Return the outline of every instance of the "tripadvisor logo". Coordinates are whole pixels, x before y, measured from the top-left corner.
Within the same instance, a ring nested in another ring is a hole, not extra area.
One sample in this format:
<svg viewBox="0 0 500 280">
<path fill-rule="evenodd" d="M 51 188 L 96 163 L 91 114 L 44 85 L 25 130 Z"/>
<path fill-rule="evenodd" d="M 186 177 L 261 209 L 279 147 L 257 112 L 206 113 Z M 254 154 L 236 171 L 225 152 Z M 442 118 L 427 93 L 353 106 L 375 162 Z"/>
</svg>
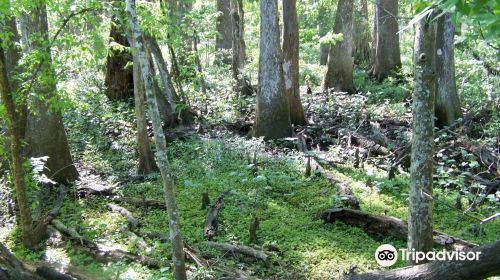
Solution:
<svg viewBox="0 0 500 280">
<path fill-rule="evenodd" d="M 481 252 L 473 251 L 448 251 L 444 250 L 427 252 L 427 253 L 418 251 L 405 249 L 398 249 L 401 254 L 401 258 L 403 261 L 407 261 L 411 259 L 417 263 L 424 261 L 432 261 L 437 260 L 442 261 L 447 260 L 466 261 L 475 261 L 479 260 Z M 379 246 L 375 252 L 375 258 L 378 264 L 385 267 L 391 266 L 395 264 L 398 258 L 398 252 L 395 247 L 389 244 L 384 244 Z"/>
</svg>

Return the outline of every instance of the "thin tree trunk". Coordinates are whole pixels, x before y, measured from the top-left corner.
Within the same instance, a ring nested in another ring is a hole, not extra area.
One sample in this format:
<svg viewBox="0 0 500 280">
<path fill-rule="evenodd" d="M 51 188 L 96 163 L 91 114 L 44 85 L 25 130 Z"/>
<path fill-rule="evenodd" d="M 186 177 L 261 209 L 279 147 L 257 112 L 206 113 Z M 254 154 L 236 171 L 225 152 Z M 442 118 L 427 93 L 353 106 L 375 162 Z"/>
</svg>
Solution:
<svg viewBox="0 0 500 280">
<path fill-rule="evenodd" d="M 133 69 L 130 67 L 126 68 L 126 65 L 132 62 L 133 58 L 131 54 L 126 50 L 122 50 L 109 48 L 106 65 L 106 74 L 105 78 L 106 94 L 109 100 L 122 100 L 130 98 L 134 95 L 133 86 Z M 130 47 L 129 43 L 124 33 L 124 29 L 116 18 L 114 15 L 111 21 L 110 41 L 125 47 Z"/>
<path fill-rule="evenodd" d="M 359 64 L 369 61 L 371 49 L 370 48 L 369 43 L 371 39 L 368 20 L 368 7 L 367 0 L 357 0 L 359 10 L 354 12 L 354 29 L 353 33 L 354 35 L 354 51 L 353 49 L 354 57 L 354 61 Z"/>
<path fill-rule="evenodd" d="M 413 105 L 412 109 L 413 117 L 412 151 L 411 155 L 409 209 L 409 215 L 408 228 L 409 232 L 408 241 L 408 249 L 425 252 L 432 250 L 433 242 L 432 203 L 433 160 L 434 138 L 434 109 L 435 87 L 434 61 L 435 45 L 435 25 L 428 19 L 422 19 L 417 25 L 415 37 L 414 54 L 414 60 L 415 68 L 414 72 L 415 80 L 415 89 L 413 95 Z M 410 263 L 415 264 L 415 260 L 410 260 Z"/>
<path fill-rule="evenodd" d="M 374 28 L 373 49 L 374 47 L 373 60 L 373 64 L 368 73 L 370 76 L 379 81 L 382 81 L 394 71 L 401 67 L 400 51 L 398 30 L 398 0 L 376 0 L 375 5 Z"/>
<path fill-rule="evenodd" d="M 252 132 L 254 137 L 258 137 L 263 136 L 267 139 L 273 139 L 291 136 L 292 132 L 290 118 L 288 99 L 284 91 L 283 64 L 280 42 L 280 33 L 278 21 L 278 5 L 277 0 L 268 0 L 266 1 L 260 1 L 260 46 L 259 69 L 259 90 L 257 94 L 256 119 L 254 127 Z"/>
<path fill-rule="evenodd" d="M 244 40 L 244 23 L 241 17 L 244 9 L 240 5 L 241 0 L 230 0 L 230 11 L 232 22 L 232 68 L 233 78 L 236 82 L 236 91 L 241 93 L 247 95 L 251 93 L 250 87 L 247 83 L 246 77 L 244 76 L 244 72 L 246 56 L 246 48 Z"/>
<path fill-rule="evenodd" d="M 27 55 L 34 52 L 39 51 L 44 54 L 39 59 L 35 68 L 40 67 L 37 73 L 38 77 L 31 77 L 37 81 L 32 83 L 34 90 L 41 98 L 34 98 L 32 111 L 28 113 L 27 122 L 26 139 L 29 145 L 29 155 L 32 157 L 41 157 L 48 156 L 44 172 L 47 177 L 55 181 L 63 184 L 68 182 L 75 181 L 78 177 L 78 172 L 73 164 L 62 119 L 61 112 L 50 111 L 47 100 L 53 100 L 57 99 L 56 77 L 52 65 L 52 61 L 48 37 L 48 26 L 46 8 L 45 4 L 41 4 L 28 13 L 23 14 L 21 22 L 23 45 L 24 50 Z"/>
<path fill-rule="evenodd" d="M 353 69 L 352 48 L 353 10 L 353 1 L 349 0 L 339 0 L 333 32 L 334 34 L 343 33 L 343 40 L 331 46 L 327 65 L 327 69 L 323 81 L 323 89 L 326 90 L 333 89 L 336 91 L 340 91 L 347 92 L 351 94 L 356 92 L 353 82 Z"/>
<path fill-rule="evenodd" d="M 147 120 L 145 110 L 145 97 L 144 86 L 138 60 L 135 56 L 133 67 L 135 107 L 137 126 L 137 137 L 139 152 L 139 161 L 137 173 L 143 175 L 149 174 L 158 170 L 151 148 L 147 128 Z"/>
<path fill-rule="evenodd" d="M 296 0 L 283 0 L 282 4 L 283 8 L 283 52 L 284 60 L 283 65 L 284 77 L 285 93 L 289 101 L 290 109 L 290 119 L 292 124 L 298 125 L 302 125 L 306 124 L 306 120 L 302 104 L 301 105 L 299 82 L 299 28 L 296 4 Z"/>
<path fill-rule="evenodd" d="M 174 278 L 177 280 L 182 280 L 187 279 L 184 258 L 183 245 L 177 207 L 175 197 L 174 184 L 167 155 L 167 149 L 166 142 L 162 127 L 157 103 L 153 93 L 153 77 L 150 71 L 147 55 L 145 49 L 141 30 L 140 29 L 135 8 L 135 0 L 126 0 L 126 11 L 128 14 L 130 26 L 132 30 L 132 37 L 141 69 L 146 92 L 148 105 L 153 126 L 156 148 L 157 163 L 159 164 L 161 174 L 163 179 L 165 199 L 169 218 L 170 236 L 173 254 Z"/>
<path fill-rule="evenodd" d="M 193 46 L 194 58 L 196 66 L 197 72 L 198 82 L 204 96 L 207 96 L 207 89 L 206 82 L 200 58 L 198 51 L 198 38 L 196 34 L 193 37 Z"/>
<path fill-rule="evenodd" d="M 435 108 L 436 126 L 439 127 L 449 126 L 456 120 L 462 116 L 462 113 L 455 80 L 454 44 L 454 33 L 455 29 L 451 20 L 452 15 L 448 13 L 441 15 L 437 21 L 436 46 L 436 76 L 437 86 Z"/>
<path fill-rule="evenodd" d="M 20 222 L 22 230 L 22 236 L 24 245 L 31 249 L 39 240 L 35 240 L 31 234 L 32 230 L 32 218 L 30 210 L 30 205 L 27 197 L 26 188 L 24 177 L 23 161 L 21 151 L 21 139 L 20 130 L 17 122 L 18 114 L 16 111 L 16 107 L 9 83 L 4 54 L 4 50 L 0 44 L 0 90 L 3 104 L 6 111 L 8 130 L 10 138 L 10 145 L 12 164 L 11 172 L 16 192 L 17 204 L 19 208 L 20 218 Z"/>
</svg>

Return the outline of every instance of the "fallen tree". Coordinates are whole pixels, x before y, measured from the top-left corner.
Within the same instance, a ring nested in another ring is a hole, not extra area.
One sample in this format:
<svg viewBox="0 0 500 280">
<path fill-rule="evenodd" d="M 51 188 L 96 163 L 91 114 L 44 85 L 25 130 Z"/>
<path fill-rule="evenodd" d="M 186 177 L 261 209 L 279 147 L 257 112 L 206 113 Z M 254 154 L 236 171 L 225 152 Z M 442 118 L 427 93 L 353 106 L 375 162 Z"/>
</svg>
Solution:
<svg viewBox="0 0 500 280">
<path fill-rule="evenodd" d="M 220 243 L 208 241 L 202 243 L 206 245 L 221 251 L 228 252 L 234 254 L 236 253 L 252 257 L 267 262 L 268 258 L 272 255 L 271 254 L 264 251 L 254 249 L 250 247 L 242 245 L 234 245 L 226 243 Z"/>
<path fill-rule="evenodd" d="M 119 196 L 114 196 L 110 199 L 116 202 L 121 202 L 130 204 L 135 206 L 144 207 L 149 207 L 161 209 L 166 209 L 165 203 L 163 201 L 150 199 L 142 198 L 127 197 Z"/>
<path fill-rule="evenodd" d="M 333 208 L 322 213 L 322 219 L 326 222 L 330 223 L 338 220 L 350 225 L 362 227 L 365 232 L 374 238 L 380 240 L 388 236 L 390 236 L 402 240 L 406 240 L 408 235 L 408 227 L 407 222 L 401 219 L 389 216 L 374 215 L 357 210 L 341 208 Z M 437 231 L 434 231 L 434 244 L 458 251 L 470 248 L 476 247 L 477 245 Z"/>
<path fill-rule="evenodd" d="M 500 275 L 500 240 L 493 243 L 469 249 L 473 252 L 481 252 L 478 260 L 450 261 L 435 261 L 424 264 L 386 271 L 381 271 L 358 274 L 351 273 L 343 277 L 344 280 L 457 280 L 461 279 L 466 280 L 478 280 Z"/>
<path fill-rule="evenodd" d="M 223 206 L 224 202 L 224 196 L 230 192 L 225 192 L 220 195 L 215 202 L 208 212 L 207 217 L 205 221 L 204 232 L 204 236 L 209 240 L 211 240 L 215 235 L 218 223 L 218 217 L 219 213 Z"/>
</svg>

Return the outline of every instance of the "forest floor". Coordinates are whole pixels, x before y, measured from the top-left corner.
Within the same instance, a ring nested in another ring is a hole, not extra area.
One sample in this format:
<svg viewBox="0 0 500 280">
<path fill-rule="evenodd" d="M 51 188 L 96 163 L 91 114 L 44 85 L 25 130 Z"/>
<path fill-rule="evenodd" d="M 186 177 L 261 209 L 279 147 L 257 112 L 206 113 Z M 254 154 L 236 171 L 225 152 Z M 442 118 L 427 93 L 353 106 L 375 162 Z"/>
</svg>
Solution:
<svg viewBox="0 0 500 280">
<path fill-rule="evenodd" d="M 188 261 L 189 278 L 203 279 L 238 274 L 261 279 L 333 279 L 355 267 L 357 272 L 383 269 L 375 262 L 374 253 L 379 244 L 389 243 L 398 248 L 406 247 L 406 242 L 389 237 L 374 239 L 360 228 L 339 222 L 326 223 L 319 217 L 325 210 L 342 206 L 343 198 L 335 187 L 313 169 L 311 177 L 305 175 L 307 155 L 325 159 L 324 168 L 332 172 L 337 180 L 349 183 L 364 212 L 407 219 L 409 180 L 408 170 L 400 167 L 394 179 L 389 180 L 387 171 L 392 159 L 391 155 L 411 136 L 411 117 L 408 99 L 408 89 L 395 83 L 381 91 L 371 88 L 375 94 L 364 93 L 350 96 L 339 93 L 328 95 L 316 93 L 302 96 L 308 112 L 309 126 L 296 128 L 296 132 L 304 138 L 309 151 L 306 155 L 298 149 L 297 137 L 269 143 L 244 137 L 249 127 L 249 118 L 245 118 L 253 106 L 253 97 L 239 104 L 238 110 L 227 111 L 223 106 L 208 107 L 211 116 L 202 123 L 202 129 L 192 127 L 170 134 L 183 136 L 168 145 L 168 154 L 174 176 L 183 236 L 187 244 L 201 251 L 210 263 L 202 268 Z M 134 176 L 137 156 L 133 107 L 128 104 L 103 102 L 97 99 L 94 103 L 66 115 L 71 146 L 81 177 L 76 186 L 69 188 L 59 219 L 65 226 L 75 229 L 82 237 L 107 246 L 167 261 L 171 254 L 170 244 L 152 233 L 168 236 L 168 220 L 164 209 L 145 207 L 112 201 L 113 196 L 164 200 L 160 174 L 144 177 Z M 491 194 L 482 205 L 467 209 L 481 194 L 464 191 L 471 185 L 460 174 L 465 171 L 477 173 L 478 159 L 464 149 L 448 144 L 454 132 L 450 130 L 437 141 L 438 148 L 434 208 L 434 223 L 436 230 L 478 244 L 485 244 L 497 240 L 500 233 L 500 220 L 482 225 L 478 222 L 498 211 L 498 198 Z M 31 262 L 47 261 L 87 279 L 169 279 L 168 267 L 153 269 L 134 262 L 100 262 L 74 244 L 51 238 L 43 251 L 32 253 L 20 247 L 19 232 L 9 232 L 13 225 L 4 219 L 1 235 L 17 256 Z M 204 228 L 207 210 L 202 207 L 202 197 L 205 192 L 209 194 L 211 206 L 221 194 L 225 194 L 216 234 L 212 241 L 256 246 L 273 254 L 267 262 L 253 258 L 214 250 L 205 243 Z M 107 203 L 116 203 L 128 209 L 139 222 L 133 234 L 123 228 L 129 223 L 124 216 L 108 209 Z M 258 217 L 257 245 L 250 244 L 249 226 Z M 111 188 L 98 195 L 82 191 L 88 187 Z M 376 144 L 363 145 L 356 135 L 365 135 Z M 478 137 L 482 144 L 493 146 L 494 138 Z M 462 210 L 456 209 L 458 189 L 462 191 Z M 387 148 L 388 153 L 379 152 L 379 146 Z M 487 119 L 482 129 L 488 132 Z M 405 266 L 399 260 L 395 267 Z"/>
</svg>

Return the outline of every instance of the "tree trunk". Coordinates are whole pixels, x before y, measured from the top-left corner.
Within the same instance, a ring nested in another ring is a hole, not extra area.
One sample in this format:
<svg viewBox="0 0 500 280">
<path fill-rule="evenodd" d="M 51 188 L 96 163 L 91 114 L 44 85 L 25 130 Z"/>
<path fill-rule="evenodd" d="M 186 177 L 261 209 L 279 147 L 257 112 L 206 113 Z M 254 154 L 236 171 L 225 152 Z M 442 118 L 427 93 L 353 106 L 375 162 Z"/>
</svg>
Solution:
<svg viewBox="0 0 500 280">
<path fill-rule="evenodd" d="M 248 85 L 246 78 L 244 75 L 244 71 L 246 59 L 246 48 L 244 38 L 244 30 L 243 13 L 242 0 L 230 0 L 230 9 L 231 13 L 232 25 L 232 69 L 233 77 L 236 82 L 236 90 L 241 93 L 245 95 L 251 94 L 250 85 Z"/>
<path fill-rule="evenodd" d="M 40 55 L 35 68 L 40 70 L 34 74 L 39 76 L 31 78 L 37 80 L 30 85 L 34 85 L 32 91 L 37 93 L 38 97 L 34 98 L 33 103 L 32 111 L 28 113 L 26 136 L 29 148 L 29 156 L 34 157 L 49 157 L 46 163 L 44 173 L 47 177 L 55 181 L 63 184 L 74 181 L 78 178 L 78 172 L 73 164 L 62 119 L 61 113 L 57 111 L 53 111 L 48 108 L 52 105 L 47 103 L 48 100 L 57 100 L 56 76 L 53 69 L 48 36 L 49 36 L 46 8 L 45 4 L 40 4 L 27 14 L 23 13 L 21 22 L 23 45 L 24 50 L 27 55 L 34 52 L 40 52 L 44 55 Z"/>
<path fill-rule="evenodd" d="M 134 57 L 134 62 L 133 66 L 135 111 L 136 115 L 137 129 L 137 136 L 139 155 L 139 162 L 137 172 L 138 174 L 145 175 L 158 170 L 151 148 L 147 128 L 147 120 L 145 110 L 145 98 L 144 85 L 140 71 L 139 63 L 136 57 Z"/>
<path fill-rule="evenodd" d="M 461 279 L 468 280 L 479 280 L 494 276 L 500 275 L 500 240 L 494 243 L 485 245 L 468 250 L 467 252 L 480 252 L 479 256 L 479 260 L 448 261 L 434 261 L 429 263 L 392 270 L 376 272 L 371 272 L 357 275 L 355 274 L 348 275 L 342 279 L 349 280 L 457 280 Z"/>
<path fill-rule="evenodd" d="M 224 53 L 232 49 L 232 28 L 230 10 L 230 0 L 217 0 L 217 10 L 220 14 L 217 18 L 216 28 L 218 33 L 216 39 L 216 51 L 222 51 L 223 53 L 218 54 L 219 57 L 215 59 L 219 62 L 226 63 L 226 64 L 230 62 L 229 58 L 228 53 Z"/>
<path fill-rule="evenodd" d="M 401 67 L 400 49 L 399 42 L 399 36 L 397 33 L 399 30 L 397 17 L 398 15 L 398 0 L 376 0 L 375 5 L 374 27 L 373 50 L 374 48 L 373 59 L 373 64 L 368 73 L 369 75 L 380 82 L 384 80 L 391 72 Z"/>
<path fill-rule="evenodd" d="M 436 48 L 436 79 L 437 83 L 436 94 L 435 108 L 436 126 L 441 128 L 450 125 L 456 120 L 462 116 L 462 113 L 455 80 L 454 46 L 454 27 L 451 18 L 452 14 L 446 13 L 437 19 Z"/>
<path fill-rule="evenodd" d="M 284 60 L 283 65 L 284 77 L 285 93 L 288 99 L 290 107 L 290 119 L 292 124 L 297 125 L 302 125 L 306 124 L 306 120 L 300 98 L 299 77 L 299 28 L 296 4 L 296 0 L 283 0 L 282 4 L 283 8 L 283 52 Z"/>
<path fill-rule="evenodd" d="M 435 25 L 431 23 L 429 19 L 422 19 L 417 25 L 415 37 L 414 54 L 414 63 L 415 89 L 413 95 L 413 128 L 410 176 L 409 215 L 408 227 L 409 225 L 408 249 L 425 252 L 432 250 L 433 240 L 432 217 L 432 192 L 433 170 L 434 128 L 434 108 L 435 86 L 434 66 L 435 38 Z M 414 259 L 409 261 L 414 264 Z"/>
<path fill-rule="evenodd" d="M 367 0 L 358 0 L 358 6 L 359 10 L 354 12 L 354 32 L 353 30 L 354 38 L 354 51 L 353 49 L 354 57 L 354 61 L 358 64 L 364 63 L 369 61 L 371 49 L 370 48 L 369 43 L 371 39 L 368 20 L 368 7 Z"/>
<path fill-rule="evenodd" d="M 108 51 L 105 82 L 106 90 L 106 95 L 109 100 L 122 100 L 130 98 L 134 95 L 133 86 L 133 71 L 132 67 L 125 68 L 127 64 L 132 62 L 133 59 L 128 50 L 121 50 L 112 47 Z M 111 21 L 110 41 L 125 47 L 130 47 L 129 43 L 124 33 L 124 30 L 114 15 Z"/>
<path fill-rule="evenodd" d="M 343 33 L 343 40 L 331 46 L 327 65 L 327 69 L 323 81 L 323 89 L 326 90 L 333 89 L 337 91 L 347 92 L 351 94 L 356 92 L 353 82 L 353 69 L 352 48 L 353 10 L 353 1 L 349 0 L 339 0 L 333 32 L 334 34 Z"/>
<path fill-rule="evenodd" d="M 135 0 L 126 0 L 126 11 L 128 14 L 129 22 L 132 32 L 132 37 L 137 54 L 145 87 L 150 115 L 153 125 L 156 148 L 156 154 L 157 160 L 163 180 L 164 186 L 164 192 L 169 220 L 170 235 L 172 246 L 173 255 L 174 279 L 181 280 L 187 279 L 184 258 L 183 245 L 175 197 L 174 184 L 168 160 L 166 142 L 162 127 L 157 103 L 153 91 L 153 77 L 150 71 L 149 64 L 146 52 L 144 48 L 144 43 L 135 8 Z"/>
<path fill-rule="evenodd" d="M 291 136 L 292 132 L 290 118 L 288 99 L 284 91 L 283 64 L 280 42 L 280 33 L 278 21 L 278 5 L 277 0 L 268 0 L 266 1 L 260 1 L 260 46 L 259 69 L 259 89 L 257 94 L 256 115 L 256 121 L 252 132 L 254 137 L 258 137 L 263 136 L 267 139 L 273 139 Z"/>
<path fill-rule="evenodd" d="M 0 89 L 2 101 L 6 111 L 8 130 L 9 134 L 12 165 L 11 169 L 13 181 L 16 190 L 17 206 L 19 207 L 20 221 L 22 232 L 23 243 L 29 248 L 33 247 L 37 243 L 32 243 L 33 239 L 31 233 L 33 229 L 32 226 L 32 218 L 30 210 L 30 205 L 27 196 L 24 178 L 25 175 L 23 167 L 23 161 L 21 151 L 21 141 L 20 130 L 17 121 L 18 114 L 16 111 L 16 107 L 13 94 L 9 83 L 4 54 L 4 50 L 0 44 Z"/>
<path fill-rule="evenodd" d="M 320 45 L 320 65 L 327 65 L 329 53 L 330 51 L 331 45 L 325 43 Z"/>
</svg>

